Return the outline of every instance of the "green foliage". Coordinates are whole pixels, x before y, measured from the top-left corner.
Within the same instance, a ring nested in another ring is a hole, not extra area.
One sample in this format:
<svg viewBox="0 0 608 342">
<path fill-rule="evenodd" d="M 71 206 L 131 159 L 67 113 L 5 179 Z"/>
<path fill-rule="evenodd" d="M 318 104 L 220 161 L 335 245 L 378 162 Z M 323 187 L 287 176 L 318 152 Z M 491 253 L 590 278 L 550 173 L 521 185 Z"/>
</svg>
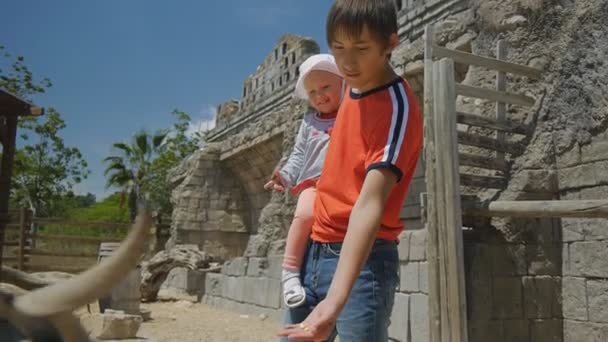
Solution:
<svg viewBox="0 0 608 342">
<path fill-rule="evenodd" d="M 166 131 L 158 131 L 152 135 L 143 130 L 136 133 L 130 143 L 126 142 L 114 143 L 115 154 L 104 159 L 104 161 L 107 165 L 104 173 L 107 178 L 107 188 L 114 187 L 122 190 L 123 200 L 126 198 L 131 219 L 135 218 L 137 207 L 143 204 L 149 200 L 150 189 L 150 185 L 154 176 L 151 170 L 153 162 L 161 152 L 167 135 Z"/>
<path fill-rule="evenodd" d="M 42 118 L 20 118 L 19 125 L 19 136 L 25 145 L 16 150 L 11 189 L 11 205 L 16 206 L 34 207 L 37 216 L 58 215 L 65 214 L 66 206 L 63 199 L 68 196 L 75 184 L 79 183 L 89 175 L 87 164 L 78 148 L 66 146 L 61 135 L 61 130 L 67 127 L 59 112 L 50 107 Z M 52 84 L 50 80 L 45 78 L 39 82 L 35 81 L 32 73 L 26 65 L 23 56 L 14 57 L 0 44 L 0 87 L 24 99 L 30 100 L 33 95 L 45 92 Z"/>
</svg>

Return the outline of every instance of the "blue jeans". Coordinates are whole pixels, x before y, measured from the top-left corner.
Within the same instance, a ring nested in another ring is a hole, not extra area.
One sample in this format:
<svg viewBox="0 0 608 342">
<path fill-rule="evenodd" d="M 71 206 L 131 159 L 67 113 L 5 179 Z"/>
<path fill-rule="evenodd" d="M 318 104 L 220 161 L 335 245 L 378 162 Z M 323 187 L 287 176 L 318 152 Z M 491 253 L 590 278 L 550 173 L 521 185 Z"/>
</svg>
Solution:
<svg viewBox="0 0 608 342">
<path fill-rule="evenodd" d="M 333 341 L 337 334 L 342 342 L 388 342 L 388 328 L 394 300 L 395 291 L 399 284 L 399 278 L 398 274 L 399 262 L 396 242 L 381 240 L 377 240 L 358 278 L 355 283 L 347 303 L 337 321 L 335 331 L 328 341 Z M 286 311 L 285 324 L 296 324 L 302 322 L 320 301 L 325 298 L 336 270 L 342 243 L 323 243 L 313 242 L 309 244 L 302 270 L 302 283 L 306 291 L 306 302 L 303 306 Z M 284 337 L 281 341 L 288 341 Z"/>
</svg>

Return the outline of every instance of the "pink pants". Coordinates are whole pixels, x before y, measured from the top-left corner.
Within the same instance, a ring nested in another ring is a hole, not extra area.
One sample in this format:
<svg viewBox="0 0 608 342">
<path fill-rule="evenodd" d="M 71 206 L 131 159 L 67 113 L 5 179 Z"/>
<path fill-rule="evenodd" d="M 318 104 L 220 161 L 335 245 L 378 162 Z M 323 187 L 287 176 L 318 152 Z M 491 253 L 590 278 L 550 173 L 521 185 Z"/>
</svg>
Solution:
<svg viewBox="0 0 608 342">
<path fill-rule="evenodd" d="M 308 187 L 301 192 L 298 199 L 293 220 L 288 232 L 283 263 L 283 268 L 293 271 L 299 271 L 303 261 L 304 255 L 311 232 L 313 221 L 313 210 L 316 193 L 316 187 Z"/>
</svg>

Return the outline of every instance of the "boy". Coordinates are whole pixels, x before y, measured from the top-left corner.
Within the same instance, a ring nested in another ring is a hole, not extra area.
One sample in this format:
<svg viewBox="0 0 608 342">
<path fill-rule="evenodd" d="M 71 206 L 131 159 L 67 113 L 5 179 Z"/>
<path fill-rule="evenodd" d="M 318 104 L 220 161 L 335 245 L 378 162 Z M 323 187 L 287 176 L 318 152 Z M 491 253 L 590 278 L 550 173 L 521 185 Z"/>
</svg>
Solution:
<svg viewBox="0 0 608 342">
<path fill-rule="evenodd" d="M 327 40 L 348 87 L 334 126 L 322 174 L 318 183 L 311 243 L 308 249 L 302 278 L 307 293 L 307 305 L 287 312 L 288 325 L 278 334 L 294 341 L 322 341 L 333 338 L 335 328 L 341 342 L 363 341 L 367 342 L 388 341 L 388 328 L 395 290 L 398 285 L 398 256 L 396 242 L 403 227 L 399 217 L 408 187 L 414 172 L 422 144 L 422 120 L 419 106 L 407 82 L 396 75 L 389 62 L 392 51 L 398 44 L 396 10 L 394 0 L 335 0 L 327 19 Z"/>
<path fill-rule="evenodd" d="M 293 195 L 299 195 L 293 219 L 287 237 L 283 262 L 282 282 L 283 286 L 283 300 L 286 306 L 292 308 L 304 304 L 306 297 L 305 291 L 300 281 L 301 275 L 301 267 L 311 231 L 313 220 L 313 207 L 316 194 L 316 184 L 321 173 L 329 140 L 329 133 L 333 126 L 335 119 L 344 91 L 344 83 L 333 56 L 328 54 L 317 54 L 310 57 L 299 66 L 300 75 L 295 88 L 295 96 L 308 101 L 315 111 L 304 116 L 294 146 L 293 150 L 285 164 L 274 172 L 271 179 L 264 187 L 268 190 L 283 191 L 289 187 Z"/>
</svg>

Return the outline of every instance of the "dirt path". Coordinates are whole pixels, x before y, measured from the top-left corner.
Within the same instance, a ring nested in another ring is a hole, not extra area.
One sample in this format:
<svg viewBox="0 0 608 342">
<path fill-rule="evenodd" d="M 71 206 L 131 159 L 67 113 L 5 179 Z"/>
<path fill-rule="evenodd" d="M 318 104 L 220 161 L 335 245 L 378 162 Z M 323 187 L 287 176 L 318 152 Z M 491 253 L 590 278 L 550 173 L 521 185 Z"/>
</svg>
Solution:
<svg viewBox="0 0 608 342">
<path fill-rule="evenodd" d="M 278 341 L 276 333 L 280 327 L 279 323 L 268 317 L 253 315 L 243 315 L 196 302 L 196 297 L 187 295 L 178 291 L 168 290 L 170 291 L 160 290 L 159 295 L 159 301 L 152 303 L 141 303 L 141 309 L 150 311 L 152 319 L 142 323 L 137 334 L 138 339 L 120 340 L 120 342 L 201 342 L 271 342 Z M 85 308 L 80 308 L 79 313 L 83 318 L 88 315 Z M 93 313 L 98 312 L 98 307 L 95 303 L 90 306 Z"/>
<path fill-rule="evenodd" d="M 280 325 L 270 318 L 241 315 L 203 304 L 181 301 L 177 302 L 163 302 L 147 304 L 142 304 L 143 308 L 150 310 L 152 314 L 152 320 L 143 323 L 139 331 L 138 336 L 150 341 L 162 342 L 167 341 L 177 341 L 234 342 L 241 341 L 262 342 L 277 341 L 276 333 Z"/>
</svg>

